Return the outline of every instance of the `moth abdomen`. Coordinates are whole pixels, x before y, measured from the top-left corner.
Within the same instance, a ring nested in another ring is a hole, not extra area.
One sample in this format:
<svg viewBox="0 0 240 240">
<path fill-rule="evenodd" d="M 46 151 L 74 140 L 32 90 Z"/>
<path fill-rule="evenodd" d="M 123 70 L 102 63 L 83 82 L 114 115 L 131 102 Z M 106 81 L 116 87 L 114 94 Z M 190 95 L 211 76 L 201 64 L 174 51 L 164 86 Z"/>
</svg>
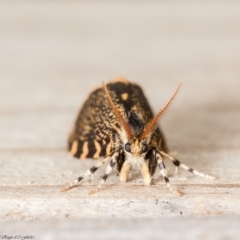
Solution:
<svg viewBox="0 0 240 240">
<path fill-rule="evenodd" d="M 102 156 L 107 156 L 111 151 L 111 144 L 108 142 L 101 144 L 97 141 L 92 139 L 83 142 L 83 141 L 76 139 L 71 143 L 69 144 L 70 148 L 69 151 L 71 155 L 77 158 L 81 159 L 92 158 L 97 159 L 101 157 Z"/>
</svg>

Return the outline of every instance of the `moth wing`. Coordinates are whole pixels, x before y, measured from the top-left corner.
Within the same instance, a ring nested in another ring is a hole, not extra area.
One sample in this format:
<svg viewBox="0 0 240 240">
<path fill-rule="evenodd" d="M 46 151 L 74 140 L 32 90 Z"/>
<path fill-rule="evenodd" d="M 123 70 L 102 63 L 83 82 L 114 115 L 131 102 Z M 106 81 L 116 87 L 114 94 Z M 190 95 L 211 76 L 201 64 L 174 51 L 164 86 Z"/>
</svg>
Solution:
<svg viewBox="0 0 240 240">
<path fill-rule="evenodd" d="M 69 137 L 68 141 L 69 151 L 72 156 L 82 159 L 89 158 L 95 158 L 104 157 L 110 154 L 112 147 L 112 138 L 114 133 L 107 119 L 109 114 L 111 110 L 106 102 L 103 90 L 100 87 L 90 94 L 89 98 L 85 102 L 79 113 L 75 122 L 74 127 Z"/>
</svg>

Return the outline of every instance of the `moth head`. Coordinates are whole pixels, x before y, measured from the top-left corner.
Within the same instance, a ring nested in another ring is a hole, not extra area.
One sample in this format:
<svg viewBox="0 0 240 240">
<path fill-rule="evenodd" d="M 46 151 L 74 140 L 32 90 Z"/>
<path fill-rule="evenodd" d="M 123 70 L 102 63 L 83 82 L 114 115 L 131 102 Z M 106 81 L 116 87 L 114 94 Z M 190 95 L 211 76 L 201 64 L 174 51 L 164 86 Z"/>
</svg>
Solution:
<svg viewBox="0 0 240 240">
<path fill-rule="evenodd" d="M 134 155 L 138 155 L 145 154 L 148 150 L 149 146 L 147 145 L 149 145 L 146 140 L 141 140 L 137 138 L 135 138 L 131 140 L 126 143 L 125 142 L 124 149 L 127 153 L 130 153 Z"/>
<path fill-rule="evenodd" d="M 110 104 L 116 117 L 117 117 L 124 131 L 124 150 L 128 153 L 130 153 L 134 155 L 139 155 L 144 154 L 148 151 L 151 140 L 151 134 L 156 125 L 160 118 L 168 108 L 171 103 L 175 97 L 179 89 L 180 89 L 181 83 L 179 85 L 170 99 L 167 103 L 158 113 L 154 118 L 150 120 L 144 129 L 142 133 L 138 136 L 137 137 L 133 135 L 131 128 L 128 123 L 124 118 L 115 105 L 108 91 L 106 86 L 103 81 L 103 88 Z"/>
</svg>

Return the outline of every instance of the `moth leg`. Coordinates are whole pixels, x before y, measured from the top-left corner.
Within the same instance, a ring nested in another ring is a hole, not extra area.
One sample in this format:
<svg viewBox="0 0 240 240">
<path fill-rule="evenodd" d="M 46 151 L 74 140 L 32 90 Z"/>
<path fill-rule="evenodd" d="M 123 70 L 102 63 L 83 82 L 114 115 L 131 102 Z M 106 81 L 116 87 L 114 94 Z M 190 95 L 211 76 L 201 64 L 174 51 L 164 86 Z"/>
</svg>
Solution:
<svg viewBox="0 0 240 240">
<path fill-rule="evenodd" d="M 141 170 L 145 185 L 150 185 L 152 182 L 152 178 L 154 174 L 158 164 L 157 162 L 156 155 L 156 149 L 154 148 L 152 149 L 150 149 L 146 154 L 144 158 L 144 165 L 141 166 Z"/>
<path fill-rule="evenodd" d="M 159 151 L 160 154 L 168 158 L 177 168 L 180 167 L 192 173 L 201 177 L 202 177 L 214 180 L 216 179 L 216 177 L 205 174 L 197 171 L 191 168 L 186 165 L 181 163 L 180 161 L 175 158 L 174 158 L 166 153 L 162 151 Z"/>
<path fill-rule="evenodd" d="M 101 161 L 97 164 L 92 167 L 86 171 L 85 170 L 84 174 L 79 177 L 73 182 L 63 188 L 62 188 L 61 192 L 64 192 L 78 185 L 79 182 L 87 176 L 92 176 L 105 162 L 109 161 L 109 158 L 111 157 L 107 157 Z"/>
<path fill-rule="evenodd" d="M 93 190 L 89 192 L 89 194 L 93 194 L 99 191 L 104 183 L 106 182 L 106 180 L 113 169 L 115 165 L 115 163 L 116 163 L 114 158 L 112 158 L 109 163 L 106 169 L 105 173 L 102 178 L 102 179 L 97 187 L 98 188 L 96 188 Z"/>
<path fill-rule="evenodd" d="M 169 180 L 165 166 L 165 165 L 162 158 L 159 154 L 157 154 L 158 166 L 159 164 L 160 171 L 167 185 L 167 188 L 174 194 L 178 196 L 180 196 L 183 194 L 179 192 L 172 188 L 172 187 Z"/>
<path fill-rule="evenodd" d="M 178 151 L 174 151 L 170 153 L 172 157 L 173 156 L 177 156 L 178 155 Z M 177 175 L 178 173 L 179 167 L 177 166 L 175 166 L 175 170 L 174 174 Z"/>
<path fill-rule="evenodd" d="M 119 175 L 120 181 L 125 183 L 126 182 L 127 182 L 128 175 L 131 169 L 131 164 L 126 161 L 124 162 Z"/>
<path fill-rule="evenodd" d="M 152 180 L 149 170 L 148 166 L 145 161 L 144 161 L 142 165 L 141 166 L 141 171 L 143 178 L 144 184 L 148 186 L 151 185 Z"/>
</svg>

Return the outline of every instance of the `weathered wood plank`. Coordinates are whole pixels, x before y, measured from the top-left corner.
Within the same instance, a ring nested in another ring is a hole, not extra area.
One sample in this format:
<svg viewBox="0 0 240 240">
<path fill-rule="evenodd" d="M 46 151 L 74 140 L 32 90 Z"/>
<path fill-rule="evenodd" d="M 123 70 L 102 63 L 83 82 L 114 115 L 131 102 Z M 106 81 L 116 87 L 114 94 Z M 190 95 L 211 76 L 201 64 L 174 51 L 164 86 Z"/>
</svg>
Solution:
<svg viewBox="0 0 240 240">
<path fill-rule="evenodd" d="M 98 193 L 92 196 L 88 196 L 88 192 L 95 187 L 104 171 L 104 167 L 97 172 L 92 184 L 84 181 L 82 185 L 65 193 L 60 192 L 60 189 L 67 183 L 75 179 L 84 171 L 94 164 L 96 160 L 84 160 L 86 161 L 75 160 L 67 156 L 65 152 L 56 150 L 52 152 L 48 151 L 35 151 L 19 151 L 19 158 L 16 150 L 14 154 L 9 152 L 1 153 L 1 159 L 7 159 L 1 163 L 0 173 L 1 177 L 0 196 L 0 219 L 27 219 L 25 220 L 57 217 L 58 218 L 113 217 L 144 217 L 175 216 L 181 214 L 186 216 L 193 215 L 212 215 L 239 214 L 240 210 L 238 202 L 240 197 L 240 185 L 238 173 L 235 169 L 240 169 L 240 163 L 228 160 L 240 157 L 239 151 L 234 152 L 231 150 L 232 156 L 223 151 L 212 151 L 201 153 L 194 161 L 191 151 L 181 155 L 188 165 L 212 175 L 218 176 L 219 179 L 212 181 L 196 177 L 180 169 L 178 176 L 172 176 L 173 168 L 171 164 L 167 165 L 173 186 L 183 192 L 184 196 L 180 198 L 173 196 L 166 188 L 165 184 L 160 176 L 159 171 L 155 176 L 154 185 L 150 187 L 143 186 L 140 173 L 136 171 L 130 174 L 129 182 L 125 184 L 120 184 L 115 171 L 110 177 L 105 187 Z"/>
<path fill-rule="evenodd" d="M 3 196 L 6 191 L 8 195 L 1 200 L 1 220 L 24 220 L 45 219 L 58 218 L 56 219 L 75 218 L 136 218 L 157 218 L 163 216 L 178 216 L 182 215 L 186 216 L 223 215 L 240 215 L 239 201 L 240 195 L 240 184 L 212 185 L 205 185 L 201 184 L 189 186 L 189 185 L 180 184 L 186 195 L 178 199 L 166 191 L 162 185 L 158 187 L 154 186 L 149 189 L 145 187 L 128 185 L 124 186 L 108 186 L 107 189 L 92 197 L 89 197 L 88 193 L 94 187 L 84 186 L 78 191 L 74 189 L 70 193 L 64 194 L 59 194 L 61 188 L 56 186 L 50 187 L 46 186 L 32 187 L 11 187 L 11 190 L 5 187 L 1 187 L 0 191 Z"/>
<path fill-rule="evenodd" d="M 195 218 L 191 217 L 187 218 L 180 217 L 170 218 L 146 219 L 115 219 L 114 221 L 109 219 L 79 219 L 59 221 L 55 219 L 48 221 L 34 221 L 28 222 L 28 228 L 26 228 L 26 222 L 18 222 L 2 223 L 0 233 L 3 235 L 13 236 L 21 234 L 21 236 L 35 236 L 35 239 L 40 239 L 44 240 L 51 239 L 57 239 L 61 240 L 68 239 L 115 239 L 151 239 L 155 240 L 164 238 L 168 240 L 183 239 L 205 239 L 222 240 L 227 239 L 238 240 L 239 236 L 239 217 L 209 217 Z"/>
</svg>

